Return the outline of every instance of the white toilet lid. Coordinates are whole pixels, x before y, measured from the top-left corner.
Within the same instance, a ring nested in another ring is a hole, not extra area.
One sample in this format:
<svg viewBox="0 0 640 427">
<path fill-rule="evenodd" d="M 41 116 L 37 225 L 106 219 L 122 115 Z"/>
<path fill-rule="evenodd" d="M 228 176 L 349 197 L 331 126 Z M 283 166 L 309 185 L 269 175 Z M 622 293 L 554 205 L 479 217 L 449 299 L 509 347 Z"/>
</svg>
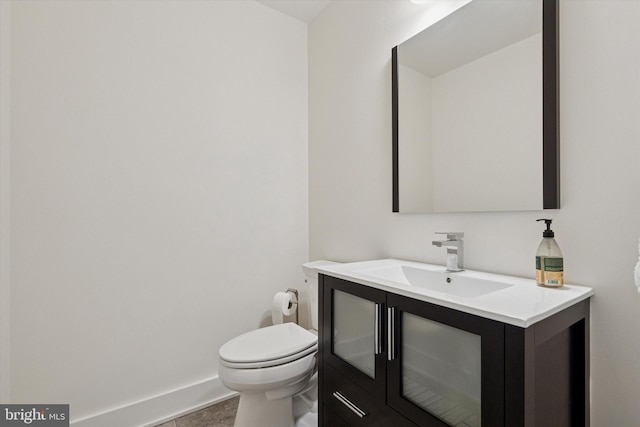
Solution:
<svg viewBox="0 0 640 427">
<path fill-rule="evenodd" d="M 219 355 L 222 362 L 231 367 L 243 367 L 250 368 L 271 366 L 293 360 L 315 351 L 317 347 L 317 336 L 296 324 L 292 323 L 284 323 L 250 331 L 231 339 L 220 348 Z"/>
</svg>

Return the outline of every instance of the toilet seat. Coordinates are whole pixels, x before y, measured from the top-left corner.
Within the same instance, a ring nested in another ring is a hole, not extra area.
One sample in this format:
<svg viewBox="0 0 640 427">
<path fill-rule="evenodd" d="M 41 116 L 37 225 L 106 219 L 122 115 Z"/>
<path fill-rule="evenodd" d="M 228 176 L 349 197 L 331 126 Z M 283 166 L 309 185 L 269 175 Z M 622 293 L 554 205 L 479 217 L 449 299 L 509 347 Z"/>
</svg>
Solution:
<svg viewBox="0 0 640 427">
<path fill-rule="evenodd" d="M 223 345 L 219 351 L 220 363 L 226 367 L 238 369 L 246 369 L 265 368 L 285 364 L 302 358 L 317 351 L 317 336 L 294 323 L 284 323 L 250 331 L 234 338 Z"/>
</svg>

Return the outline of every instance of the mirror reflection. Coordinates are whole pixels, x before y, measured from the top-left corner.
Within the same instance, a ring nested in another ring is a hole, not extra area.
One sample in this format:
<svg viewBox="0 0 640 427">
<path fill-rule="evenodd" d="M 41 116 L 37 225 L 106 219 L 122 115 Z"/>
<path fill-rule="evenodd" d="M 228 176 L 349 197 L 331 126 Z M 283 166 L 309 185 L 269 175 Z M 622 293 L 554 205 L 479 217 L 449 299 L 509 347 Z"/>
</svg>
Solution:
<svg viewBox="0 0 640 427">
<path fill-rule="evenodd" d="M 436 212 L 536 210 L 543 209 L 543 18 L 542 0 L 473 0 L 394 49 L 395 102 L 397 165 L 394 187 L 394 212 Z"/>
</svg>

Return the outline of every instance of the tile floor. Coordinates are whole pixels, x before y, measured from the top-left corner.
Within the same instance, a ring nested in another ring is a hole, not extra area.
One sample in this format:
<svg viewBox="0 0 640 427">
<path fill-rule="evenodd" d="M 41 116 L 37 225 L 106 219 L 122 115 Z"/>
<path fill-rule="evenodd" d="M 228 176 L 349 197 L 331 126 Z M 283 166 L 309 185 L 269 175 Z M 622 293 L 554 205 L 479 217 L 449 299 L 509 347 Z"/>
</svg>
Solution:
<svg viewBox="0 0 640 427">
<path fill-rule="evenodd" d="M 161 424 L 155 427 L 232 427 L 234 423 L 239 397 L 235 397 L 195 412 Z"/>
</svg>

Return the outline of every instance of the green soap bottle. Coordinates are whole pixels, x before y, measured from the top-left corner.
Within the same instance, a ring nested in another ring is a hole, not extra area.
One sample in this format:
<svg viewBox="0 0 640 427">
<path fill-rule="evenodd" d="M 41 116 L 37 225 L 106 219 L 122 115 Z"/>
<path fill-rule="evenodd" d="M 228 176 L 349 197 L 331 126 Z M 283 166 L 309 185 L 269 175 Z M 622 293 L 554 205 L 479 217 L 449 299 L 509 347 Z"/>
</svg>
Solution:
<svg viewBox="0 0 640 427">
<path fill-rule="evenodd" d="M 554 233 L 551 228 L 552 219 L 537 219 L 546 223 L 546 229 L 543 233 L 543 238 L 538 247 L 536 254 L 536 281 L 538 285 L 553 288 L 559 288 L 563 286 L 564 282 L 563 256 L 559 247 L 554 238 Z"/>
</svg>

